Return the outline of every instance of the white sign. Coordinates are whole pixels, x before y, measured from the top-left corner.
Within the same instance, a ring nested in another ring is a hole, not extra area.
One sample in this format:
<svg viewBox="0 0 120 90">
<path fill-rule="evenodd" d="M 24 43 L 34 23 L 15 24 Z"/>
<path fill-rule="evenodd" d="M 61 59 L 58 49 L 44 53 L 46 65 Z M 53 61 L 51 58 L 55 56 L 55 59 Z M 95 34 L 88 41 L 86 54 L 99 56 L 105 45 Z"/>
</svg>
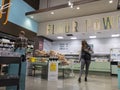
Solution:
<svg viewBox="0 0 120 90">
<path fill-rule="evenodd" d="M 54 81 L 58 80 L 58 61 L 49 61 L 48 70 L 48 81 Z"/>
<path fill-rule="evenodd" d="M 120 61 L 120 48 L 114 48 L 112 49 L 111 50 L 111 56 L 110 54 L 111 61 Z"/>
</svg>

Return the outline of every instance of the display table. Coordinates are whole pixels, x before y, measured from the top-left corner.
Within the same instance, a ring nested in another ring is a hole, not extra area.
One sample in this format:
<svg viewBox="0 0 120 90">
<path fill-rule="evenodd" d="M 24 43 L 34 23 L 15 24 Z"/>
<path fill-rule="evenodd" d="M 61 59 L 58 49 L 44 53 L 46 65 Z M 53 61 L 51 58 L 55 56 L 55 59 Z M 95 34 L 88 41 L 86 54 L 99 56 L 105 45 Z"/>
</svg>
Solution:
<svg viewBox="0 0 120 90">
<path fill-rule="evenodd" d="M 102 72 L 106 72 L 110 73 L 110 62 L 99 62 L 91 61 L 90 68 L 89 70 L 92 71 Z M 75 71 L 79 71 L 80 69 L 80 65 L 82 64 L 78 63 L 74 63 L 72 67 L 70 66 L 72 65 L 60 65 L 59 63 L 58 67 L 59 71 L 62 71 L 62 76 L 64 79 L 66 74 L 68 77 L 72 70 Z M 48 67 L 48 63 L 46 62 L 36 62 L 31 64 L 35 67 L 40 67 L 41 69 L 41 77 L 45 79 L 46 77 L 47 79 Z M 35 72 L 34 73 L 35 75 Z"/>
</svg>

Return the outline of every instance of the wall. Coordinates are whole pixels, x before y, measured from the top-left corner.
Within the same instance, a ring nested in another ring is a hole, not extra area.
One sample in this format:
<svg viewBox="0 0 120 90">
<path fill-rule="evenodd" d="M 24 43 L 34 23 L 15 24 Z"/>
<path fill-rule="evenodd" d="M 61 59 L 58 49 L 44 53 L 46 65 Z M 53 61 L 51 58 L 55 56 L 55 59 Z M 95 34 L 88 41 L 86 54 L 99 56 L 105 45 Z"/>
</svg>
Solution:
<svg viewBox="0 0 120 90">
<path fill-rule="evenodd" d="M 98 53 L 105 54 L 103 53 L 107 54 L 110 53 L 110 49 L 113 48 L 120 48 L 120 38 L 107 38 L 105 39 L 91 39 L 87 40 L 87 41 L 90 45 L 93 44 L 93 49 L 94 53 Z M 56 41 L 52 42 L 52 49 L 61 53 L 65 53 L 63 54 L 68 53 L 66 54 L 70 53 L 69 54 L 71 53 L 74 54 L 75 53 L 79 53 L 81 48 L 81 40 L 72 40 L 70 41 Z M 59 48 L 60 44 L 61 44 L 65 43 L 64 44 L 68 43 L 68 49 L 66 50 L 60 50 Z"/>
<path fill-rule="evenodd" d="M 35 10 L 22 0 L 11 0 L 12 6 L 11 4 L 9 16 L 8 18 L 8 22 L 9 21 L 18 25 L 27 29 L 31 31 L 36 32 L 38 31 L 38 26 L 37 22 L 34 21 L 25 16 L 25 13 L 31 11 Z M 3 0 L 0 0 L 0 6 L 2 1 Z"/>
<path fill-rule="evenodd" d="M 49 41 L 45 39 L 44 38 L 43 49 L 44 50 L 49 52 L 50 51 L 52 47 L 52 43 Z"/>
<path fill-rule="evenodd" d="M 115 11 L 117 12 L 113 12 L 107 13 L 99 14 L 88 16 L 73 18 L 61 20 L 52 21 L 48 22 L 40 23 L 39 26 L 40 26 L 38 31 L 38 35 L 49 35 L 53 33 L 50 33 L 54 31 L 54 34 L 59 34 L 63 33 L 61 34 L 71 33 L 82 32 L 80 33 L 87 32 L 96 32 L 108 30 L 110 31 L 111 29 L 111 31 L 118 30 L 120 29 L 120 11 Z M 77 22 L 77 24 L 74 23 Z M 54 29 L 53 27 L 54 25 Z M 67 31 L 69 32 L 66 32 Z"/>
</svg>

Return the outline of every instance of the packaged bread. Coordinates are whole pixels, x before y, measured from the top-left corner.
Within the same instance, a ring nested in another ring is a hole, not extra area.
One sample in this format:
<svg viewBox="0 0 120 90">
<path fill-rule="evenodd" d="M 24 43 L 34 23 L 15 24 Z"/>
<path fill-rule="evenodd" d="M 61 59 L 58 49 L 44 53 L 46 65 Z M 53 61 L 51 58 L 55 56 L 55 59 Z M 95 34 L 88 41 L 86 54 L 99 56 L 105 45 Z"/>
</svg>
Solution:
<svg viewBox="0 0 120 90">
<path fill-rule="evenodd" d="M 45 58 L 41 58 L 41 62 L 46 62 L 48 60 Z"/>
<path fill-rule="evenodd" d="M 35 55 L 38 56 L 46 56 L 47 53 L 43 50 L 35 50 Z"/>
<path fill-rule="evenodd" d="M 52 50 L 50 50 L 49 55 L 51 56 L 55 56 L 56 54 L 56 52 Z"/>
</svg>

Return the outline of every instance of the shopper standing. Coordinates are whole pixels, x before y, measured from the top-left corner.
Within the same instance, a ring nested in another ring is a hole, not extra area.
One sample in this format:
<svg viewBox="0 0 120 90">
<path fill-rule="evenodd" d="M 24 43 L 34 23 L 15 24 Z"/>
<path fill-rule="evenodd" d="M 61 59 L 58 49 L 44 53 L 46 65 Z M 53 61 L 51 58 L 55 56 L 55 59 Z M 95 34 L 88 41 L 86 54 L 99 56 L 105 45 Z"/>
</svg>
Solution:
<svg viewBox="0 0 120 90">
<path fill-rule="evenodd" d="M 21 56 L 22 60 L 21 72 L 20 81 L 20 90 L 25 90 L 25 85 L 26 71 L 26 59 L 25 54 L 26 56 L 26 51 L 28 43 L 28 40 L 25 36 L 25 32 L 24 31 L 20 31 L 19 36 L 16 40 L 14 48 L 15 53 L 16 52 Z M 9 64 L 8 74 L 13 74 L 11 75 L 16 74 L 18 73 L 18 65 L 16 64 L 11 64 L 10 66 Z M 16 86 L 11 86 L 13 87 L 7 87 L 6 90 L 16 90 Z"/>
<path fill-rule="evenodd" d="M 81 63 L 80 73 L 78 81 L 81 82 L 81 77 L 84 70 L 84 66 L 86 66 L 85 75 L 85 81 L 87 81 L 88 72 L 91 60 L 91 55 L 93 52 L 91 48 L 86 41 L 87 40 L 83 40 L 82 42 L 81 51 L 80 59 Z"/>
</svg>

